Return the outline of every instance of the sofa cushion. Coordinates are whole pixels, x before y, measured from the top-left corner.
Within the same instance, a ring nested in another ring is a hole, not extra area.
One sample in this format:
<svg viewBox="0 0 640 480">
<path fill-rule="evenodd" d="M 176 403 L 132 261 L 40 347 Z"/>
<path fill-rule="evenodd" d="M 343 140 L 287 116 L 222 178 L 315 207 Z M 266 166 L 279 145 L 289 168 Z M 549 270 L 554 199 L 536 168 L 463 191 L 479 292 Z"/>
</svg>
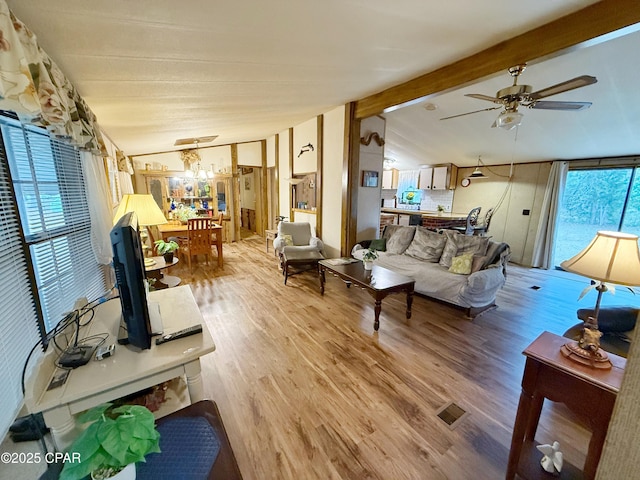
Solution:
<svg viewBox="0 0 640 480">
<path fill-rule="evenodd" d="M 395 232 L 400 229 L 407 228 L 406 226 L 399 225 L 393 224 L 389 224 L 385 226 L 385 227 L 382 234 L 382 238 L 386 239 L 388 241 Z"/>
<path fill-rule="evenodd" d="M 474 255 L 472 259 L 472 262 L 471 273 L 474 273 L 482 269 L 486 266 L 486 262 L 488 258 L 488 256 L 484 256 Z"/>
<path fill-rule="evenodd" d="M 439 261 L 448 237 L 422 228 L 418 228 L 411 243 L 404 253 L 405 254 L 421 260 L 434 263 Z"/>
<path fill-rule="evenodd" d="M 489 237 L 472 236 L 457 234 L 452 234 L 448 232 L 446 234 L 447 239 L 439 264 L 447 268 L 451 266 L 451 260 L 456 256 L 466 253 L 470 253 L 473 255 L 485 256 L 489 241 Z"/>
<path fill-rule="evenodd" d="M 467 275 L 471 273 L 472 265 L 473 253 L 467 253 L 452 258 L 451 265 L 448 271 L 457 274 Z"/>
<path fill-rule="evenodd" d="M 386 251 L 392 254 L 403 254 L 412 241 L 415 233 L 415 227 L 411 227 L 401 226 L 401 228 L 396 229 L 386 243 Z"/>
</svg>

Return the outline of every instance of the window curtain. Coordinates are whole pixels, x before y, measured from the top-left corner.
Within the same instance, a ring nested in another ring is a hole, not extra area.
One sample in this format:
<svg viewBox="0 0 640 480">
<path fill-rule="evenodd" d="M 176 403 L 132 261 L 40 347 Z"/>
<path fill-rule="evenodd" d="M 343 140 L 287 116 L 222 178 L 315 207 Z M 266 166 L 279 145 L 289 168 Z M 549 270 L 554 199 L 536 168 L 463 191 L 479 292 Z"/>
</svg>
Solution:
<svg viewBox="0 0 640 480">
<path fill-rule="evenodd" d="M 108 186 L 106 181 L 107 175 L 102 157 L 94 155 L 89 152 L 83 152 L 82 157 L 82 164 L 86 183 L 87 199 L 91 221 L 91 241 L 94 254 L 98 263 L 104 265 L 108 265 L 112 259 L 112 247 L 110 239 L 110 230 L 112 226 L 112 210 Z"/>
<path fill-rule="evenodd" d="M 547 269 L 551 268 L 551 263 L 553 256 L 553 249 L 555 241 L 556 223 L 558 209 L 563 197 L 568 168 L 568 163 L 563 161 L 556 161 L 552 165 L 546 188 L 534 246 L 532 266 Z"/>
<path fill-rule="evenodd" d="M 15 112 L 22 123 L 46 128 L 53 136 L 69 142 L 77 147 L 106 155 L 106 148 L 94 114 L 88 107 L 75 88 L 51 59 L 37 44 L 36 37 L 27 27 L 10 12 L 5 0 L 0 0 L 0 91 L 0 109 Z"/>
<path fill-rule="evenodd" d="M 418 170 L 408 170 L 406 171 L 399 171 L 398 176 L 397 197 L 400 198 L 402 193 L 403 192 L 410 188 L 418 189 L 419 173 L 421 172 Z"/>
<path fill-rule="evenodd" d="M 120 184 L 120 191 L 122 195 L 129 194 L 135 194 L 131 178 L 131 175 L 126 172 L 119 171 L 118 173 Z"/>
</svg>

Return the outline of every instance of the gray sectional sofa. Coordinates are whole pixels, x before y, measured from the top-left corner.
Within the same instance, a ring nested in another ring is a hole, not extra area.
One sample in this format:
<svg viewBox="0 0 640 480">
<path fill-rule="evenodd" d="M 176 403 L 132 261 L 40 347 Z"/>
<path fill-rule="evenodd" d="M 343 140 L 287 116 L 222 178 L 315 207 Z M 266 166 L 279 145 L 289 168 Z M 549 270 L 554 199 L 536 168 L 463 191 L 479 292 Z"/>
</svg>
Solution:
<svg viewBox="0 0 640 480">
<path fill-rule="evenodd" d="M 391 225 L 387 225 L 384 230 L 381 239 L 361 242 L 353 247 L 352 256 L 360 261 L 367 248 L 374 247 L 378 250 L 379 257 L 374 264 L 411 277 L 415 279 L 415 291 L 420 294 L 464 308 L 471 319 L 481 312 L 495 305 L 496 294 L 506 281 L 506 269 L 510 252 L 508 244 L 493 241 L 489 237 L 467 236 L 451 230 L 432 231 L 422 227 Z"/>
</svg>

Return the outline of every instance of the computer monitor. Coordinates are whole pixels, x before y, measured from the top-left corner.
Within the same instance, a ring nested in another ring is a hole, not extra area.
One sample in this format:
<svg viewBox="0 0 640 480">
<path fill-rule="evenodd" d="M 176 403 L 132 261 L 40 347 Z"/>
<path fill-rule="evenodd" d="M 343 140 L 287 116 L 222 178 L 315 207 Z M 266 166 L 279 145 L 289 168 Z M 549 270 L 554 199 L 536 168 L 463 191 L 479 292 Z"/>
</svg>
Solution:
<svg viewBox="0 0 640 480">
<path fill-rule="evenodd" d="M 126 329 L 126 341 L 120 343 L 127 343 L 142 349 L 149 349 L 151 345 L 151 338 L 152 332 L 146 294 L 147 290 L 144 261 L 144 257 L 137 218 L 134 212 L 129 212 L 121 217 L 111 231 L 110 236 L 113 252 L 113 263 L 122 311 L 123 324 Z"/>
</svg>

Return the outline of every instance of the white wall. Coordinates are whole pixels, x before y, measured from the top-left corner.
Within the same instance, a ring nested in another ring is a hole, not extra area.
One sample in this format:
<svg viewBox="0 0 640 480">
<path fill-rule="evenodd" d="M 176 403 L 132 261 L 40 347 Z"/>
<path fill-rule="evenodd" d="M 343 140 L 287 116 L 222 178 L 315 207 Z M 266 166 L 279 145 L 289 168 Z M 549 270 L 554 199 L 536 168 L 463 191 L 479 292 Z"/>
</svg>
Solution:
<svg viewBox="0 0 640 480">
<path fill-rule="evenodd" d="M 291 176 L 289 165 L 290 158 L 289 153 L 289 129 L 279 133 L 279 211 L 279 215 L 289 217 L 290 213 L 291 200 L 290 197 L 291 192 L 290 185 L 288 180 Z"/>
<path fill-rule="evenodd" d="M 266 153 L 267 157 L 266 162 L 267 168 L 274 167 L 276 163 L 275 160 L 276 159 L 275 152 L 275 135 L 266 139 Z"/>
<path fill-rule="evenodd" d="M 242 143 L 237 145 L 238 159 L 238 165 L 247 166 L 251 166 L 262 167 L 262 149 L 261 142 L 252 142 L 250 143 Z"/>
<path fill-rule="evenodd" d="M 508 243 L 511 249 L 511 261 L 528 267 L 532 264 L 533 246 L 540 214 L 541 204 L 551 166 L 550 162 L 513 165 L 512 183 L 508 181 L 510 169 L 509 165 L 482 168 L 483 173 L 489 177 L 485 179 L 473 179 L 467 188 L 460 187 L 460 181 L 472 172 L 474 168 L 461 168 L 458 173 L 458 184 L 454 194 L 453 207 L 454 212 L 467 212 L 477 206 L 482 206 L 481 218 L 488 209 L 499 204 L 501 198 L 504 197 L 491 221 L 489 236 L 496 240 Z M 525 215 L 522 210 L 529 210 L 529 214 Z"/>
<path fill-rule="evenodd" d="M 293 138 L 294 174 L 299 174 L 316 172 L 318 163 L 317 134 L 318 125 L 316 116 L 308 121 L 293 127 Z M 310 142 L 313 146 L 313 151 L 306 151 L 300 155 L 303 146 L 308 145 Z"/>
<path fill-rule="evenodd" d="M 360 152 L 358 177 L 357 204 L 357 217 L 356 242 L 367 239 L 373 239 L 379 236 L 381 194 L 384 148 L 380 146 L 373 139 L 368 146 L 360 144 Z M 385 119 L 375 116 L 362 120 L 360 131 L 361 138 L 372 132 L 376 132 L 384 139 L 385 133 Z M 378 171 L 378 187 L 362 187 L 362 175 L 365 170 Z M 352 248 L 349 244 L 346 248 Z"/>
<path fill-rule="evenodd" d="M 345 107 L 341 106 L 324 114 L 323 125 L 323 161 L 322 184 L 322 237 L 325 247 L 325 257 L 337 257 L 341 255 L 342 218 L 342 182 L 344 153 L 345 149 L 344 140 L 345 116 Z"/>
</svg>

